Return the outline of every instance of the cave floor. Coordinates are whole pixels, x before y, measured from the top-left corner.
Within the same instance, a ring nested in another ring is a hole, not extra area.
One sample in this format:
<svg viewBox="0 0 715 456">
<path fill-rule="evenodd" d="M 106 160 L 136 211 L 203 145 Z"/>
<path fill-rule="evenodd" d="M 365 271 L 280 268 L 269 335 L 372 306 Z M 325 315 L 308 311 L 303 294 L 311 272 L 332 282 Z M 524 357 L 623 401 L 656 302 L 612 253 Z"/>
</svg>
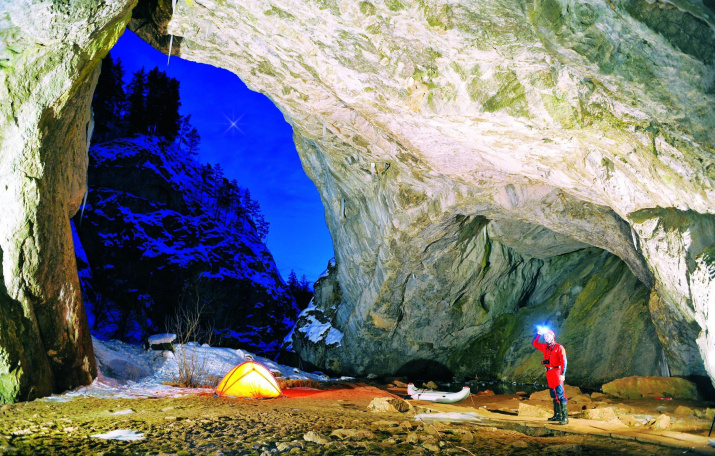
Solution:
<svg viewBox="0 0 715 456">
<path fill-rule="evenodd" d="M 490 397 L 474 396 L 458 404 L 434 404 L 411 400 L 418 413 L 430 411 L 480 414 L 478 422 L 416 421 L 414 413 L 376 413 L 368 411 L 367 406 L 374 398 L 391 394 L 386 389 L 364 384 L 350 384 L 326 390 L 306 390 L 291 397 L 267 400 L 225 399 L 202 395 L 173 398 L 121 399 L 77 398 L 63 403 L 44 399 L 0 407 L 0 454 L 103 455 L 267 455 L 271 454 L 342 455 L 392 454 L 397 455 L 431 454 L 528 455 L 536 454 L 581 455 L 625 454 L 634 455 L 715 454 L 715 448 L 707 446 L 707 433 L 710 423 L 702 419 L 675 419 L 671 429 L 664 431 L 619 429 L 627 434 L 619 435 L 602 422 L 574 419 L 566 426 L 549 425 L 544 418 L 520 417 L 514 413 L 523 397 L 502 395 Z M 142 433 L 143 439 L 135 441 L 102 440 L 91 436 L 121 429 Z M 658 413 L 654 407 L 663 406 L 649 401 L 632 401 L 616 405 L 630 408 L 633 413 L 647 412 Z"/>
</svg>

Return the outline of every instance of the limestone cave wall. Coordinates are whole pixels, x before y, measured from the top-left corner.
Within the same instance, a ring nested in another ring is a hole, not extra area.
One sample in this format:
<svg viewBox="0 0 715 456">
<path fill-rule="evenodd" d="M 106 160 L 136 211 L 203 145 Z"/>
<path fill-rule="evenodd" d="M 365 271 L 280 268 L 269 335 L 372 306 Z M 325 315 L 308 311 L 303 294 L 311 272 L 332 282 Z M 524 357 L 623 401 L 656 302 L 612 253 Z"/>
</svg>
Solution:
<svg viewBox="0 0 715 456">
<path fill-rule="evenodd" d="M 576 365 L 569 377 L 587 385 L 624 372 L 715 376 L 715 261 L 715 191 L 715 12 L 702 1 L 597 0 L 371 1 L 325 0 L 191 1 L 141 0 L 130 19 L 133 2 L 52 1 L 2 3 L 0 158 L 2 200 L 8 204 L 0 223 L 3 270 L 2 323 L 20 328 L 0 335 L 0 385 L 23 384 L 3 390 L 5 400 L 19 397 L 37 381 L 36 394 L 68 386 L 57 382 L 57 370 L 71 365 L 84 382 L 94 369 L 83 326 L 64 219 L 76 210 L 83 191 L 87 109 L 93 70 L 128 22 L 130 28 L 165 53 L 173 33 L 173 55 L 225 68 L 276 103 L 292 126 L 304 169 L 319 189 L 336 250 L 337 269 L 318 309 L 343 336 L 341 343 L 309 342 L 298 329 L 294 343 L 301 356 L 331 370 L 366 373 L 377 358 L 391 369 L 436 362 L 462 377 L 476 374 L 531 380 L 537 368 L 528 347 L 532 323 L 546 319 L 556 326 Z M 605 347 L 613 358 L 590 364 Z M 63 328 L 81 328 L 66 344 Z M 20 333 L 36 339 L 23 351 Z"/>
</svg>

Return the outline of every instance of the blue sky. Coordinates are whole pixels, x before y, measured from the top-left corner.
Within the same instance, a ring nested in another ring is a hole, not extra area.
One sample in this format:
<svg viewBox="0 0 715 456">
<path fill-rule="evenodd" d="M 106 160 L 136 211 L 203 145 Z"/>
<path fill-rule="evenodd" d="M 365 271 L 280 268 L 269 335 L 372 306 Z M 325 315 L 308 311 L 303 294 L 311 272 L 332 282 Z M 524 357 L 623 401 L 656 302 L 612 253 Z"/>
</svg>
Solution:
<svg viewBox="0 0 715 456">
<path fill-rule="evenodd" d="M 248 188 L 253 199 L 258 201 L 270 227 L 267 244 L 285 280 L 293 268 L 299 277 L 304 274 L 312 282 L 325 270 L 329 260 L 334 256 L 332 242 L 324 217 L 324 210 L 315 185 L 305 175 L 292 139 L 292 129 L 276 106 L 263 94 L 249 90 L 239 78 L 229 71 L 172 57 L 167 67 L 167 58 L 127 29 L 111 52 L 112 56 L 122 60 L 127 80 L 143 66 L 147 71 L 156 67 L 180 81 L 181 115 L 192 114 L 191 121 L 202 137 L 198 158 L 200 162 L 221 163 L 227 177 L 236 179 L 240 186 Z M 233 120 L 238 128 L 230 128 Z"/>
</svg>

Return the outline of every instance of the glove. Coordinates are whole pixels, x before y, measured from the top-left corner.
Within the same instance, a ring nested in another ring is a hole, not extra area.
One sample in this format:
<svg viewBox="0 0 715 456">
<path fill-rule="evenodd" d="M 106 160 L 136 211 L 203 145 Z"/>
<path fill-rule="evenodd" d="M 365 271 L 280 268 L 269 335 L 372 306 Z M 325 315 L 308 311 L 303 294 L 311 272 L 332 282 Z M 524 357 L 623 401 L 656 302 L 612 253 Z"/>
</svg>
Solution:
<svg viewBox="0 0 715 456">
<path fill-rule="evenodd" d="M 564 383 L 565 381 L 565 376 L 563 375 L 559 375 L 559 379 L 561 383 Z"/>
</svg>

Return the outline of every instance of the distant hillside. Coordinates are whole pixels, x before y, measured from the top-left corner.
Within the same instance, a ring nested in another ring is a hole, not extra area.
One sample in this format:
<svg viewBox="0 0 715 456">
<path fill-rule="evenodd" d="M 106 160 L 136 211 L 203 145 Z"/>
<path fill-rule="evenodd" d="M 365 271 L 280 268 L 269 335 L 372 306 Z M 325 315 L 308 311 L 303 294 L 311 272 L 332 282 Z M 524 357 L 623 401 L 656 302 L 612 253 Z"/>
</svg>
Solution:
<svg viewBox="0 0 715 456">
<path fill-rule="evenodd" d="M 224 345 L 246 348 L 270 356 L 295 323 L 298 311 L 295 301 L 279 274 L 271 254 L 261 239 L 268 228 L 256 202 L 251 200 L 249 192 L 223 177 L 220 167 L 201 165 L 175 145 L 168 146 L 156 139 L 140 137 L 135 139 L 118 139 L 90 148 L 89 189 L 86 206 L 74 219 L 79 241 L 76 246 L 80 275 L 93 333 L 100 338 L 114 337 L 127 341 L 139 341 L 149 333 L 167 330 L 166 318 L 175 314 L 177 309 L 202 310 L 201 324 L 214 327 L 214 344 L 219 337 Z"/>
</svg>

